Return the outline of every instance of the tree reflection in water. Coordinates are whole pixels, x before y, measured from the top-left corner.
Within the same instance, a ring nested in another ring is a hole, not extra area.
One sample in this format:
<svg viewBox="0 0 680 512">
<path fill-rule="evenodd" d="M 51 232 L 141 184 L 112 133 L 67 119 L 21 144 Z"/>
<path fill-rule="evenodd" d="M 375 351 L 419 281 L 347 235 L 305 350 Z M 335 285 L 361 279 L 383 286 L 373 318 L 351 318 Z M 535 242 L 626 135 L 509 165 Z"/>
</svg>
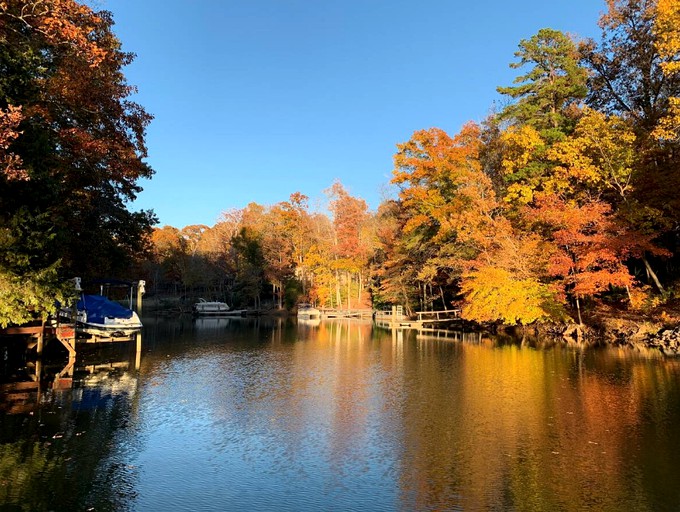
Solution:
<svg viewBox="0 0 680 512">
<path fill-rule="evenodd" d="M 0 452 L 0 503 L 30 510 L 126 510 L 223 510 L 227 509 L 278 510 L 362 509 L 367 510 L 665 510 L 679 506 L 680 452 L 680 368 L 677 362 L 645 358 L 625 350 L 589 350 L 500 342 L 476 333 L 418 334 L 414 331 L 382 330 L 368 322 L 339 320 L 307 324 L 281 318 L 231 319 L 210 323 L 183 319 L 145 319 L 145 347 L 139 370 L 135 370 L 134 349 L 125 356 L 77 361 L 71 389 L 46 389 L 28 412 L 3 416 Z"/>
</svg>

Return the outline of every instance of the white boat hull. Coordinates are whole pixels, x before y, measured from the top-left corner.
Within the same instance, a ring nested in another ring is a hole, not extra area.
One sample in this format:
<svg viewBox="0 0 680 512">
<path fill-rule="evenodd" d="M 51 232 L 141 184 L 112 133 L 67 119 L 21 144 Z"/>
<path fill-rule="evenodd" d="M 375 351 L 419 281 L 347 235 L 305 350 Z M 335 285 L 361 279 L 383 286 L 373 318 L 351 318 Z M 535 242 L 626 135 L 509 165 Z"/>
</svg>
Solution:
<svg viewBox="0 0 680 512">
<path fill-rule="evenodd" d="M 104 323 L 88 322 L 86 316 L 79 313 L 76 325 L 76 331 L 85 334 L 107 337 L 130 337 L 141 331 L 142 324 L 137 314 L 134 311 L 131 318 L 127 319 L 115 318 L 106 318 Z"/>
</svg>

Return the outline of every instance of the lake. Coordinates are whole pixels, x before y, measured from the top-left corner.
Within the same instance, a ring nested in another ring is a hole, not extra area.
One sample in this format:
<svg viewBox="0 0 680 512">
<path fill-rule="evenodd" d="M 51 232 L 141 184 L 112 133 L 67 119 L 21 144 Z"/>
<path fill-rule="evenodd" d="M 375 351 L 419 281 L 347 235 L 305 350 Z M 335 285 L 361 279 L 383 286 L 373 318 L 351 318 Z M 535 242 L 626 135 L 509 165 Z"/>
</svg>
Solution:
<svg viewBox="0 0 680 512">
<path fill-rule="evenodd" d="M 544 510 L 649 511 L 680 510 L 680 362 L 647 357 L 622 349 L 579 349 L 560 346 L 533 348 L 475 333 L 420 336 L 415 330 L 389 331 L 366 322 L 343 320 L 302 324 L 293 319 L 146 318 L 140 358 L 132 343 L 82 351 L 71 379 L 54 379 L 66 361 L 46 362 L 37 371 L 30 363 L 25 372 L 38 371 L 44 376 L 40 389 L 3 397 L 0 433 L 0 510 L 167 511 L 307 511 Z"/>
</svg>

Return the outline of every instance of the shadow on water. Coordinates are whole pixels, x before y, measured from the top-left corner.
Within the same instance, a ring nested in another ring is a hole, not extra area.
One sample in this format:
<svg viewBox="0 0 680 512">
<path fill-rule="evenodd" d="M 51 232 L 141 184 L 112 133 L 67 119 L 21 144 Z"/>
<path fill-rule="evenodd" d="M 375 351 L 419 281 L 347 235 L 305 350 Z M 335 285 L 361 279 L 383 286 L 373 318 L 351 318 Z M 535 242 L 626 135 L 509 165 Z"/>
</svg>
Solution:
<svg viewBox="0 0 680 512">
<path fill-rule="evenodd" d="M 132 344 L 80 348 L 72 369 L 64 374 L 66 359 L 37 361 L 21 356 L 7 358 L 18 365 L 5 371 L 0 403 L 0 507 L 4 510 L 443 510 L 671 510 L 680 508 L 680 435 L 680 366 L 677 362 L 645 358 L 629 350 L 583 350 L 536 341 L 448 331 L 425 333 L 377 328 L 369 321 L 344 320 L 305 322 L 283 318 L 148 318 L 144 318 L 143 349 L 139 355 Z"/>
</svg>

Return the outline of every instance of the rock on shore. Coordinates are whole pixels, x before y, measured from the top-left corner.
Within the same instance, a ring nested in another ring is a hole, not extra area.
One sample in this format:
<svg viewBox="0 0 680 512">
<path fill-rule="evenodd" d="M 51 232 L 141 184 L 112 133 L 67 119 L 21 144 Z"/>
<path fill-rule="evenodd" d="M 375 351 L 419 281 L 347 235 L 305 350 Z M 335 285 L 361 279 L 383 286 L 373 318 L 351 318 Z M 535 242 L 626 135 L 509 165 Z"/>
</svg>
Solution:
<svg viewBox="0 0 680 512">
<path fill-rule="evenodd" d="M 675 357 L 680 356 L 680 326 L 673 328 L 668 328 L 662 329 L 655 333 L 647 335 L 644 340 L 645 345 L 650 348 L 654 348 L 660 350 L 665 355 Z"/>
</svg>

